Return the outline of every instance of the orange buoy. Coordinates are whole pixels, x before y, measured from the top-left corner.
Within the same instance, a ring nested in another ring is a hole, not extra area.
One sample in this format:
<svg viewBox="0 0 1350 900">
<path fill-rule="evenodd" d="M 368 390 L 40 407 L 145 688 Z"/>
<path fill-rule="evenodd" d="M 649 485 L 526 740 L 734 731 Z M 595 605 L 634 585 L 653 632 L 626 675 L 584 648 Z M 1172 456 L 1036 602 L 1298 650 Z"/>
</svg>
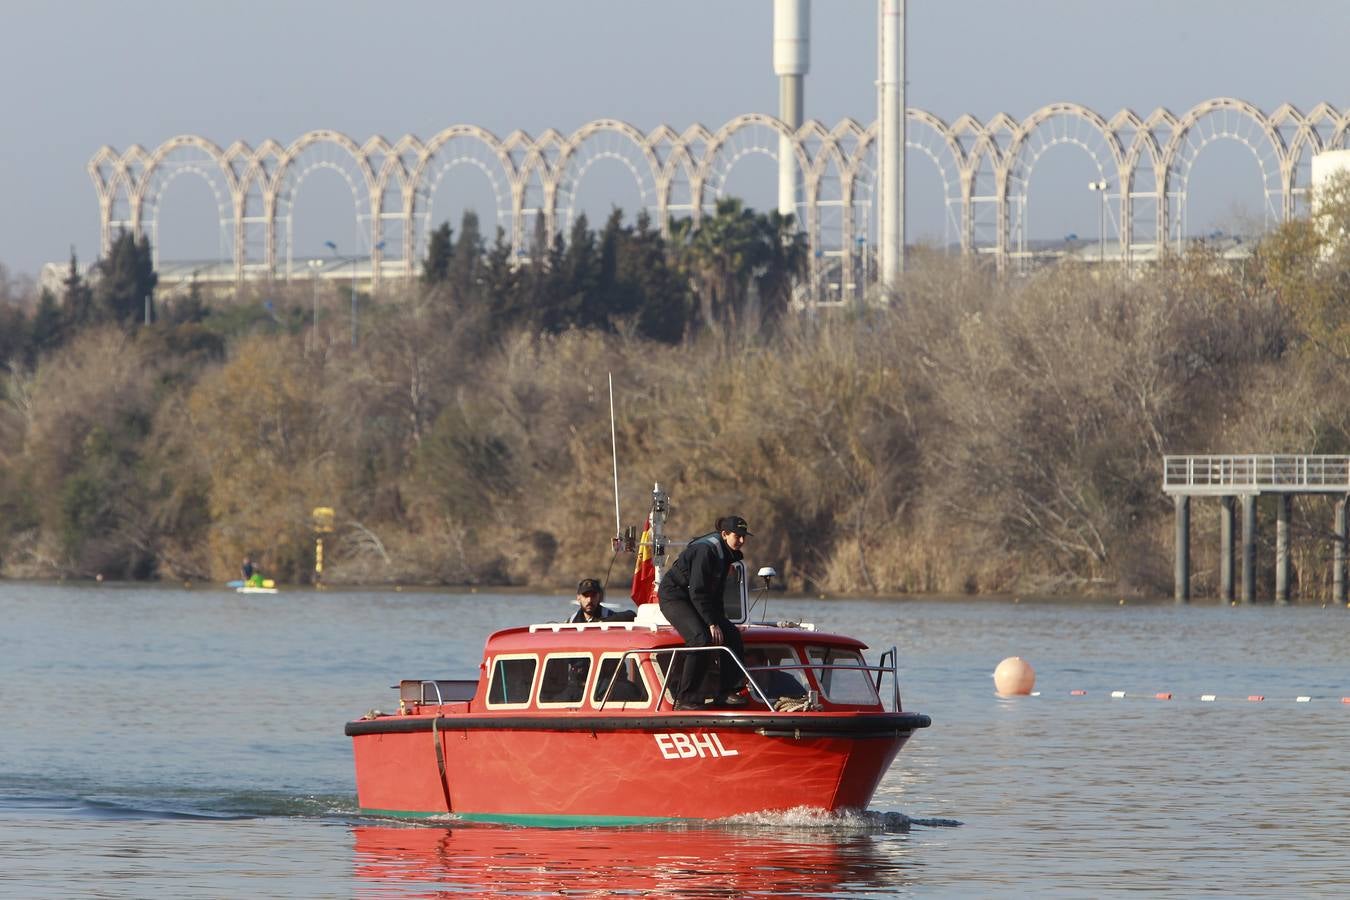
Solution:
<svg viewBox="0 0 1350 900">
<path fill-rule="evenodd" d="M 1071 696 L 1087 696 L 1087 691 L 1082 689 L 1074 689 L 1070 691 Z"/>
<path fill-rule="evenodd" d="M 1172 693 L 1168 692 L 1160 692 L 1155 694 L 1155 699 L 1160 700 L 1171 700 L 1173 697 Z"/>
<path fill-rule="evenodd" d="M 1248 701 L 1253 702 L 1259 702 L 1264 701 L 1265 698 L 1264 695 L 1249 695 L 1247 698 Z"/>
<path fill-rule="evenodd" d="M 1006 658 L 999 663 L 993 674 L 996 691 L 1005 696 L 1030 694 L 1034 686 L 1035 672 L 1031 665 L 1021 658 L 1017 656 Z"/>
</svg>

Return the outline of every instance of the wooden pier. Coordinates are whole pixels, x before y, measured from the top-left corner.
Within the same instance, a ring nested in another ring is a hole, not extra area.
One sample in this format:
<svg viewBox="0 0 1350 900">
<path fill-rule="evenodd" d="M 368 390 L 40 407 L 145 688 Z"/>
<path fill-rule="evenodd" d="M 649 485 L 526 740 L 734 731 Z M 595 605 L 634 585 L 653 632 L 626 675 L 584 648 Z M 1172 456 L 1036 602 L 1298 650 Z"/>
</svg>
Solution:
<svg viewBox="0 0 1350 900">
<path fill-rule="evenodd" d="M 1289 600 L 1289 522 L 1292 498 L 1299 494 L 1338 494 L 1335 507 L 1333 570 L 1333 599 L 1339 604 L 1346 603 L 1345 552 L 1347 533 L 1346 501 L 1350 494 L 1350 455 L 1169 455 L 1164 457 L 1163 491 L 1173 498 L 1176 515 L 1174 581 L 1176 602 L 1189 601 L 1190 502 L 1193 497 L 1217 497 L 1220 502 L 1220 599 L 1234 601 L 1234 511 L 1240 502 L 1242 513 L 1241 550 L 1241 603 L 1255 601 L 1257 524 L 1256 503 L 1265 494 L 1277 497 L 1275 603 L 1286 604 Z"/>
</svg>

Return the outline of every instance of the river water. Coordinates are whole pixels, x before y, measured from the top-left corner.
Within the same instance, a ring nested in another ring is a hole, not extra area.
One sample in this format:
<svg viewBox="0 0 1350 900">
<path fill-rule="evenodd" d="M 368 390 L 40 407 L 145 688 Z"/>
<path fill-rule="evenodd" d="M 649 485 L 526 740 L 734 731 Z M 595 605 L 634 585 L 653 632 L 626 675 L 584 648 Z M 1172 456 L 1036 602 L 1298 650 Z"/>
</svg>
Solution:
<svg viewBox="0 0 1350 900">
<path fill-rule="evenodd" d="M 441 824 L 405 828 L 357 816 L 346 721 L 372 708 L 394 708 L 399 677 L 474 677 L 486 633 L 513 623 L 556 620 L 571 610 L 559 596 L 332 591 L 240 596 L 224 590 L 4 583 L 0 585 L 0 700 L 15 720 L 0 731 L 0 895 L 20 897 L 786 896 L 831 897 L 1171 894 L 1340 896 L 1350 892 L 1344 847 L 1350 836 L 1350 637 L 1350 610 L 1318 607 L 1244 608 L 1021 600 L 771 600 L 769 618 L 799 617 L 864 639 L 873 649 L 899 645 L 905 705 L 934 719 L 900 754 L 866 813 L 832 818 L 797 813 L 683 828 L 545 830 Z M 1002 699 L 993 693 L 991 673 L 1010 654 L 1036 666 L 1038 696 Z M 622 766 L 624 759 L 559 760 L 560 778 L 573 766 Z"/>
</svg>

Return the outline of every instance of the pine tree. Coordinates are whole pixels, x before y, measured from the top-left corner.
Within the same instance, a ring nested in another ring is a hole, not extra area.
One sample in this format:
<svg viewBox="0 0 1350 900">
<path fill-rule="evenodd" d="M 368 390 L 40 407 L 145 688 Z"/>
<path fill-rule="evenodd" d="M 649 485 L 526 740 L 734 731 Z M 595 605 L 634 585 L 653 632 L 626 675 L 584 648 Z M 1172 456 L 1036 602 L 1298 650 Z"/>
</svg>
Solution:
<svg viewBox="0 0 1350 900">
<path fill-rule="evenodd" d="M 493 245 L 486 255 L 483 272 L 485 300 L 489 307 L 489 320 L 494 331 L 516 322 L 521 286 L 520 273 L 514 261 L 511 247 L 502 228 L 498 227 Z"/>
<path fill-rule="evenodd" d="M 82 328 L 98 320 L 97 312 L 94 306 L 92 291 L 79 272 L 75 251 L 72 246 L 67 276 L 63 280 L 63 294 L 62 298 L 63 320 L 61 331 L 65 333 Z M 62 340 L 67 335 L 63 333 Z"/>
<path fill-rule="evenodd" d="M 63 340 L 64 325 L 62 312 L 54 295 L 48 288 L 42 288 L 28 334 L 27 362 L 30 367 L 34 367 L 40 356 L 59 346 Z"/>
<path fill-rule="evenodd" d="M 144 236 L 138 238 L 127 232 L 121 232 L 114 242 L 108 257 L 99 265 L 102 277 L 97 290 L 98 304 L 110 319 L 128 327 L 147 320 L 154 321 L 153 295 L 158 279 L 153 267 L 153 257 L 148 239 Z"/>
<path fill-rule="evenodd" d="M 671 249 L 660 233 L 653 228 L 650 218 L 645 210 L 638 214 L 635 229 L 630 236 L 620 260 L 620 277 L 634 285 L 638 333 L 647 338 L 670 344 L 678 344 L 694 327 L 692 299 L 687 278 L 670 264 Z"/>
<path fill-rule="evenodd" d="M 589 302 L 595 295 L 598 287 L 599 275 L 594 233 L 589 228 L 586 216 L 580 213 L 574 222 L 567 243 L 556 242 L 551 269 L 554 274 L 554 289 L 551 293 L 551 315 L 544 325 L 551 331 L 561 331 L 571 327 L 592 328 L 605 323 L 604 310 L 589 308 Z M 591 321 L 592 314 L 598 321 Z"/>
<path fill-rule="evenodd" d="M 588 327 L 611 329 L 613 320 L 631 314 L 634 296 L 630 285 L 620 283 L 618 275 L 618 259 L 622 246 L 630 240 L 630 230 L 622 226 L 622 210 L 616 207 L 612 209 L 599 238 L 596 260 L 595 284 L 590 293 L 583 297 L 581 311 L 582 321 Z"/>
<path fill-rule="evenodd" d="M 429 239 L 427 255 L 423 263 L 422 282 L 429 286 L 445 282 L 449 276 L 452 252 L 452 230 L 447 220 L 432 232 Z"/>
<path fill-rule="evenodd" d="M 466 210 L 462 216 L 459 240 L 455 241 L 453 253 L 448 272 L 448 276 L 458 302 L 462 304 L 468 304 L 477 300 L 478 296 L 484 246 L 477 215 L 473 210 Z"/>
<path fill-rule="evenodd" d="M 12 370 L 16 364 L 22 364 L 29 342 L 29 324 L 23 310 L 16 304 L 0 298 L 0 369 Z"/>
</svg>

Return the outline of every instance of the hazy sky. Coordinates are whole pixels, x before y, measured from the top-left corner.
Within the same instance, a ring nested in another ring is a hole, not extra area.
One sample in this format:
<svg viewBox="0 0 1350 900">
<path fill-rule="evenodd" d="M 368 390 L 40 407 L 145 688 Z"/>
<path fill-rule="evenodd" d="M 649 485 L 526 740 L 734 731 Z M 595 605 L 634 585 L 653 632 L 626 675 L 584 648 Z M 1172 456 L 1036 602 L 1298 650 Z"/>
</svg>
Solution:
<svg viewBox="0 0 1350 900">
<path fill-rule="evenodd" d="M 0 0 L 0 80 L 4 93 L 0 166 L 0 261 L 16 272 L 35 273 L 43 262 L 65 260 L 72 243 L 83 260 L 98 253 L 97 203 L 84 165 L 100 146 L 152 148 L 173 135 L 196 132 L 225 147 L 235 140 L 288 142 L 312 128 L 335 128 L 361 141 L 373 134 L 430 136 L 450 124 L 475 123 L 503 136 L 514 129 L 570 131 L 592 118 L 619 117 L 645 130 L 664 122 L 679 130 L 696 121 L 714 129 L 739 113 L 777 111 L 777 84 L 771 66 L 772 0 L 438 0 L 367 2 L 292 0 Z M 1350 41 L 1350 0 L 964 0 L 908 0 L 908 103 L 950 121 L 965 112 L 984 120 L 999 110 L 1018 118 L 1054 101 L 1079 101 L 1108 116 L 1126 106 L 1143 115 L 1160 105 L 1180 114 L 1198 101 L 1224 95 L 1248 100 L 1268 112 L 1287 100 L 1306 112 L 1321 101 L 1350 107 L 1345 48 Z M 875 0 L 812 0 L 811 72 L 806 83 L 806 115 L 832 125 L 847 116 L 868 123 L 875 116 Z M 1046 227 L 1071 227 L 1093 201 L 1084 190 L 1065 220 Z"/>
</svg>

